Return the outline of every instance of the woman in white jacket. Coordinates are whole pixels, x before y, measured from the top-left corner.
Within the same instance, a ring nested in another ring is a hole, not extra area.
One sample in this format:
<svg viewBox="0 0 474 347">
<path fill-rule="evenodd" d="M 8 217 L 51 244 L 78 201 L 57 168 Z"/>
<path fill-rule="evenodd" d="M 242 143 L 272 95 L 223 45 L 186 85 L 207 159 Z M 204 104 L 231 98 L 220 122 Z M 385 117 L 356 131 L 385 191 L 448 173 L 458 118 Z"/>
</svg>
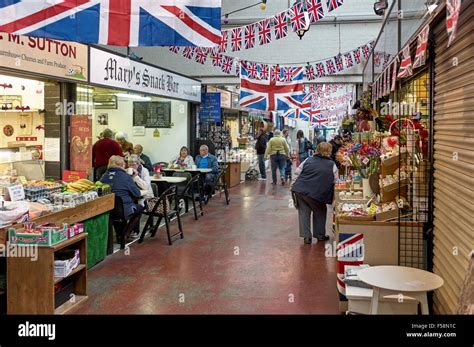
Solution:
<svg viewBox="0 0 474 347">
<path fill-rule="evenodd" d="M 132 155 L 129 157 L 128 164 L 129 168 L 132 169 L 131 174 L 134 181 L 136 183 L 140 190 L 145 191 L 143 198 L 139 202 L 140 205 L 144 206 L 144 201 L 149 198 L 153 198 L 154 196 L 153 191 L 151 185 L 151 180 L 149 172 L 141 163 L 140 158 L 136 155 Z"/>
</svg>

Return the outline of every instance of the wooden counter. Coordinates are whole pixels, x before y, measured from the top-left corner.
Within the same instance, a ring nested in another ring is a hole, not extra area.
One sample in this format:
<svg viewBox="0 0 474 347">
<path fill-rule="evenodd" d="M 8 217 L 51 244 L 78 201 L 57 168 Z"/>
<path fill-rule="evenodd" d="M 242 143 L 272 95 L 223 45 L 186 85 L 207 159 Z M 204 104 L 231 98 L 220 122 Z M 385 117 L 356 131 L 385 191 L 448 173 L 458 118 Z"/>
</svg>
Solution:
<svg viewBox="0 0 474 347">
<path fill-rule="evenodd" d="M 241 163 L 239 162 L 237 163 L 228 163 L 228 167 L 225 176 L 224 180 L 225 178 L 228 188 L 230 188 L 236 186 L 240 184 L 241 174 Z"/>
<path fill-rule="evenodd" d="M 73 208 L 66 209 L 56 212 L 47 214 L 29 221 L 39 224 L 44 223 L 50 223 L 58 225 L 63 223 L 72 224 L 84 221 L 107 212 L 114 208 L 114 194 L 109 194 L 77 206 Z M 18 229 L 23 227 L 23 223 L 19 223 L 4 229 L 0 229 L 0 244 L 5 244 L 8 236 L 8 229 L 11 228 Z"/>
</svg>

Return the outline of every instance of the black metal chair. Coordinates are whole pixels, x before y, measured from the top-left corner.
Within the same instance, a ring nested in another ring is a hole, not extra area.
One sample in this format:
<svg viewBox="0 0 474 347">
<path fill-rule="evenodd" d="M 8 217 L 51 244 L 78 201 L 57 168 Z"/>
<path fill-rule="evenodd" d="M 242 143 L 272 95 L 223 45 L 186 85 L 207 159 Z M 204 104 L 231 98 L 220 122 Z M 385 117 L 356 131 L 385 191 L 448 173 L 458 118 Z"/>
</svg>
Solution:
<svg viewBox="0 0 474 347">
<path fill-rule="evenodd" d="M 117 237 L 117 243 L 119 243 L 121 249 L 125 249 L 126 239 L 132 232 L 136 227 L 139 222 L 142 213 L 137 211 L 131 217 L 127 219 L 124 212 L 123 206 L 123 202 L 121 198 L 115 195 L 115 203 L 114 210 L 111 211 L 110 216 L 110 221 L 116 233 Z"/>
<path fill-rule="evenodd" d="M 197 213 L 196 199 L 199 203 L 201 217 L 204 215 L 202 201 L 200 197 L 201 196 L 199 187 L 200 179 L 199 175 L 194 175 L 196 176 L 192 176 L 191 180 L 187 182 L 185 188 L 181 193 L 178 191 L 178 200 L 184 200 L 185 204 L 185 212 L 187 213 L 189 210 L 189 200 L 191 200 L 193 207 L 194 212 L 195 220 L 198 220 L 198 211 Z"/>
<path fill-rule="evenodd" d="M 172 245 L 173 239 L 178 235 L 182 240 L 184 236 L 180 216 L 180 209 L 177 192 L 177 187 L 173 185 L 161 194 L 158 199 L 149 199 L 153 201 L 153 206 L 151 210 L 145 210 L 144 214 L 149 216 L 140 236 L 139 243 L 142 243 L 147 232 L 151 231 L 151 237 L 155 236 L 163 218 L 165 222 L 169 246 Z M 170 230 L 170 220 L 175 216 L 177 216 L 179 232 L 175 234 L 171 235 Z M 154 217 L 158 218 L 156 225 L 154 222 Z M 148 201 L 147 205 L 149 205 Z"/>
<path fill-rule="evenodd" d="M 213 187 L 214 190 L 219 190 L 220 197 L 223 189 L 225 195 L 226 203 L 229 206 L 230 198 L 227 183 L 225 177 L 227 171 L 228 165 L 229 164 L 221 163 L 219 165 L 219 170 L 214 182 Z"/>
<path fill-rule="evenodd" d="M 192 179 L 192 174 L 187 172 L 175 172 L 171 175 L 174 177 L 183 177 L 187 180 L 181 183 L 176 183 L 178 197 L 183 194 L 188 184 Z"/>
<path fill-rule="evenodd" d="M 158 198 L 159 197 L 159 193 L 158 186 L 157 184 L 152 182 L 151 185 L 154 196 Z"/>
</svg>

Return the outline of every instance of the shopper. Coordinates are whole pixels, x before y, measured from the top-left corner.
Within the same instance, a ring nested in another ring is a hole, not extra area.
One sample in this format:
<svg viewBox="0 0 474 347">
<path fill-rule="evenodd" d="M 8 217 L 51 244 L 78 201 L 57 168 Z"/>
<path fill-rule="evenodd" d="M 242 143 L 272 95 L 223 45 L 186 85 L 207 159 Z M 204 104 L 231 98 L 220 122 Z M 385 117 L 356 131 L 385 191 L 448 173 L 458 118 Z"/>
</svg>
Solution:
<svg viewBox="0 0 474 347">
<path fill-rule="evenodd" d="M 152 163 L 149 157 L 143 153 L 143 146 L 139 145 L 141 144 L 136 144 L 133 148 L 133 150 L 134 154 L 138 156 L 140 160 L 141 165 L 147 169 L 149 173 L 152 173 L 154 171 Z"/>
<path fill-rule="evenodd" d="M 286 163 L 285 174 L 285 181 L 290 182 L 291 182 L 292 178 L 292 167 L 293 163 L 291 159 L 291 155 L 287 157 Z M 285 128 L 283 131 L 283 136 L 288 144 L 289 152 L 291 154 L 293 149 L 292 150 L 291 139 L 289 135 L 289 129 Z"/>
<path fill-rule="evenodd" d="M 267 146 L 267 136 L 263 128 L 260 128 L 258 132 L 255 148 L 257 154 L 260 174 L 262 176 L 258 179 L 261 180 L 265 180 L 267 179 L 266 174 L 265 157 L 265 153 Z"/>
<path fill-rule="evenodd" d="M 109 160 L 113 155 L 124 155 L 120 146 L 117 142 L 113 140 L 113 131 L 109 129 L 105 129 L 102 133 L 102 138 L 95 143 L 92 150 L 93 156 L 94 177 L 95 181 L 98 181 L 106 171 Z"/>
<path fill-rule="evenodd" d="M 277 184 L 277 179 L 276 170 L 279 169 L 280 173 L 280 177 L 282 185 L 286 184 L 285 183 L 285 175 L 286 161 L 289 156 L 289 149 L 286 140 L 282 137 L 280 129 L 276 129 L 273 136 L 268 143 L 265 154 L 265 159 L 270 158 L 271 162 L 272 180 L 272 184 L 275 185 Z"/>
<path fill-rule="evenodd" d="M 122 149 L 123 155 L 127 160 L 129 155 L 133 154 L 134 150 L 134 148 L 133 144 L 127 141 L 127 136 L 126 134 L 122 132 L 118 132 L 115 137 L 117 142 L 118 142 Z"/>
<path fill-rule="evenodd" d="M 322 135 L 320 130 L 315 130 L 313 142 L 313 144 L 316 148 L 321 142 L 326 142 L 326 138 Z"/>
<path fill-rule="evenodd" d="M 332 147 L 329 143 L 323 142 L 318 145 L 314 156 L 307 159 L 299 166 L 295 172 L 296 180 L 292 187 L 292 191 L 296 196 L 296 202 L 299 218 L 299 236 L 304 238 L 304 244 L 312 244 L 312 235 L 319 241 L 325 241 L 330 238 L 326 235 L 326 224 L 327 208 L 326 204 L 332 204 L 334 196 L 334 188 L 338 175 L 338 170 L 334 162 L 330 159 L 332 151 Z M 312 213 L 313 230 L 311 234 L 311 215 Z"/>
<path fill-rule="evenodd" d="M 130 218 L 134 214 L 141 214 L 143 211 L 143 207 L 134 201 L 141 198 L 141 194 L 140 190 L 132 178 L 125 169 L 125 162 L 123 157 L 119 156 L 112 156 L 109 160 L 108 169 L 102 177 L 100 181 L 105 184 L 109 184 L 111 186 L 111 190 L 116 196 L 122 199 L 124 213 L 126 218 Z"/>
<path fill-rule="evenodd" d="M 338 168 L 339 168 L 340 164 L 336 159 L 336 153 L 338 152 L 342 145 L 342 138 L 340 135 L 336 135 L 329 143 L 331 144 L 332 148 L 331 159 L 334 161 Z"/>
<path fill-rule="evenodd" d="M 174 165 L 184 165 L 189 168 L 196 164 L 194 162 L 194 161 L 191 155 L 189 155 L 189 151 L 187 147 L 185 146 L 183 146 L 180 150 L 180 154 L 177 156 L 173 162 Z"/>
<path fill-rule="evenodd" d="M 298 166 L 305 160 L 309 157 L 309 152 L 312 148 L 309 141 L 308 140 L 304 135 L 304 134 L 303 130 L 299 129 L 297 133 L 297 140 L 298 158 L 298 162 L 297 164 Z"/>
<path fill-rule="evenodd" d="M 204 179 L 204 184 L 202 200 L 207 204 L 212 192 L 213 187 L 216 179 L 219 172 L 219 166 L 217 158 L 213 155 L 209 153 L 209 148 L 205 145 L 201 145 L 199 150 L 200 154 L 196 156 L 196 162 L 197 168 L 204 169 L 212 169 L 212 171 L 205 174 Z"/>
<path fill-rule="evenodd" d="M 133 180 L 139 188 L 146 193 L 142 195 L 142 199 L 139 201 L 140 205 L 145 206 L 144 201 L 149 198 L 153 198 L 154 196 L 151 184 L 150 174 L 147 168 L 142 165 L 140 157 L 134 154 L 129 157 L 128 161 L 128 165 L 129 169 L 132 169 L 127 171 L 131 176 Z"/>
</svg>

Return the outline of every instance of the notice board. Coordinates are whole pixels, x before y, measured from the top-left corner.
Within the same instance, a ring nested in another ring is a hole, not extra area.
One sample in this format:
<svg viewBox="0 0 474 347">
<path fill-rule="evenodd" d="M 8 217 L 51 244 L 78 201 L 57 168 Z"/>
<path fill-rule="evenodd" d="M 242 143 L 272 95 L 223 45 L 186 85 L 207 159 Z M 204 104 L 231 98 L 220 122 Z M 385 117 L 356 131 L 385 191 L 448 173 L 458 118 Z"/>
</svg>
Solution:
<svg viewBox="0 0 474 347">
<path fill-rule="evenodd" d="M 201 122 L 221 122 L 221 93 L 203 93 L 200 107 L 199 116 Z"/>
<path fill-rule="evenodd" d="M 139 102 L 137 101 L 133 103 L 133 126 L 141 126 L 147 128 L 171 128 L 171 102 Z"/>
</svg>

